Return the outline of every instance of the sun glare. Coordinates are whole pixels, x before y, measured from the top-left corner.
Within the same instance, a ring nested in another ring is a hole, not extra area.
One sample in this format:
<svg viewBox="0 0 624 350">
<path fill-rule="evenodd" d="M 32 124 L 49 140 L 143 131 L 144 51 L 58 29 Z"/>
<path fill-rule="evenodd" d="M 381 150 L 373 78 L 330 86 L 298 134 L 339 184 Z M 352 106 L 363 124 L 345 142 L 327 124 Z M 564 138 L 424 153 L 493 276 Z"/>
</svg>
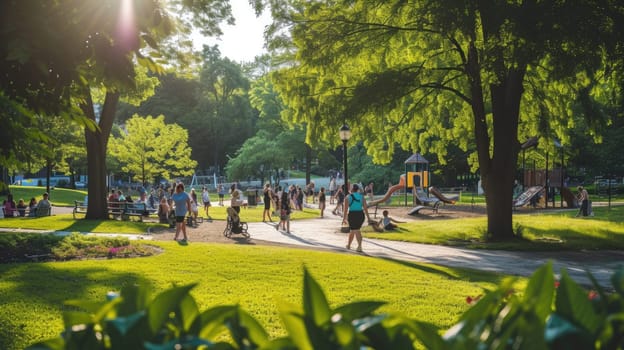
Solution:
<svg viewBox="0 0 624 350">
<path fill-rule="evenodd" d="M 117 26 L 117 38 L 119 41 L 119 45 L 126 49 L 134 49 L 137 41 L 137 30 L 135 20 L 134 9 L 133 4 L 133 0 L 121 0 L 120 12 L 119 14 Z"/>
</svg>

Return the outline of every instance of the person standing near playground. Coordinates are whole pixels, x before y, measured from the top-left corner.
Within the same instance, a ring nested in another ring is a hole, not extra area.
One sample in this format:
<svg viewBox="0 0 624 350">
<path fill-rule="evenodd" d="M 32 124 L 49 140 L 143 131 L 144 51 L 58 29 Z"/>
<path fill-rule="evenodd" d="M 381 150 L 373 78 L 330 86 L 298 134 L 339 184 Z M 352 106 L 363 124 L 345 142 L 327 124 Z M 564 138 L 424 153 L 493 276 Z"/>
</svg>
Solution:
<svg viewBox="0 0 624 350">
<path fill-rule="evenodd" d="M 578 194 L 577 196 L 578 200 L 581 204 L 580 210 L 579 211 L 576 216 L 577 217 L 582 214 L 582 216 L 588 216 L 589 214 L 589 196 L 587 190 L 582 186 L 578 186 Z"/>
<path fill-rule="evenodd" d="M 322 187 L 320 189 L 318 198 L 319 202 L 320 217 L 323 218 L 324 216 L 324 212 L 326 205 L 326 200 L 325 189 L 326 188 Z"/>
<path fill-rule="evenodd" d="M 172 196 L 172 199 L 175 204 L 175 210 L 176 232 L 174 237 L 174 241 L 178 239 L 180 232 L 183 236 L 183 242 L 186 242 L 188 239 L 186 231 L 185 218 L 186 214 L 191 210 L 191 198 L 184 190 L 184 185 L 180 182 L 175 188 L 175 192 Z"/>
<path fill-rule="evenodd" d="M 365 197 L 359 191 L 359 187 L 357 184 L 353 184 L 350 194 L 345 199 L 343 213 L 343 225 L 348 222 L 350 230 L 346 248 L 350 249 L 354 237 L 356 238 L 357 244 L 356 252 L 362 252 L 362 241 L 361 228 L 365 218 L 370 221 Z"/>
<path fill-rule="evenodd" d="M 205 212 L 208 220 L 211 220 L 211 218 L 209 214 L 209 208 L 211 207 L 210 196 L 210 195 L 207 188 L 205 187 L 203 187 L 202 194 L 202 199 L 204 207 Z"/>
<path fill-rule="evenodd" d="M 263 201 L 264 205 L 263 218 L 262 222 L 266 222 L 266 217 L 268 216 L 269 221 L 272 222 L 271 213 L 271 209 L 270 211 L 271 206 L 272 194 L 272 190 L 269 183 L 266 183 L 263 190 Z"/>
<path fill-rule="evenodd" d="M 219 184 L 217 189 L 219 198 L 219 204 L 220 206 L 224 206 L 224 201 L 225 189 L 223 185 L 221 184 Z"/>
</svg>

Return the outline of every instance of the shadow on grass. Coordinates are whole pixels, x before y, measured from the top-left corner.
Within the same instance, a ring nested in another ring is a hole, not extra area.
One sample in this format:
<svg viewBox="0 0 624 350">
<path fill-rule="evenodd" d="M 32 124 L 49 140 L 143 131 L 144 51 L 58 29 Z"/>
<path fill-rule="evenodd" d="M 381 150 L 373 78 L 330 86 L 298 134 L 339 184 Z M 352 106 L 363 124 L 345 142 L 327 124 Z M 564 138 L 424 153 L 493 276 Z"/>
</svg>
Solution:
<svg viewBox="0 0 624 350">
<path fill-rule="evenodd" d="M 486 272 L 477 270 L 446 267 L 438 266 L 431 264 L 426 264 L 388 258 L 380 258 L 380 259 L 424 272 L 438 275 L 451 280 L 455 280 L 468 281 L 476 283 L 480 283 L 484 282 L 488 283 L 499 284 L 506 275 L 502 275 L 491 272 Z M 453 273 L 448 272 L 448 270 L 452 271 Z"/>
<path fill-rule="evenodd" d="M 38 313 L 43 313 L 36 318 L 43 320 L 53 318 L 61 320 L 61 315 L 64 310 L 63 304 L 66 300 L 75 299 L 94 299 L 90 294 L 95 290 L 103 290 L 102 295 L 94 297 L 102 302 L 106 300 L 105 292 L 109 290 L 119 291 L 124 285 L 141 283 L 153 288 L 151 282 L 138 274 L 128 273 L 118 273 L 108 268 L 89 267 L 85 268 L 78 268 L 74 265 L 34 263 L 0 265 L 0 273 L 4 287 L 0 290 L 3 306 L 0 312 L 0 343 L 0 349 L 21 349 L 35 342 L 56 336 L 63 329 L 52 329 L 51 334 L 43 335 L 41 339 L 32 339 L 27 337 L 34 331 L 25 329 L 20 322 L 22 318 L 29 318 L 33 316 L 25 315 L 16 317 L 15 312 L 23 312 L 19 304 L 28 303 L 28 309 Z M 50 325 L 45 324 L 42 328 L 49 329 Z M 98 279 L 99 275 L 106 276 Z"/>
</svg>

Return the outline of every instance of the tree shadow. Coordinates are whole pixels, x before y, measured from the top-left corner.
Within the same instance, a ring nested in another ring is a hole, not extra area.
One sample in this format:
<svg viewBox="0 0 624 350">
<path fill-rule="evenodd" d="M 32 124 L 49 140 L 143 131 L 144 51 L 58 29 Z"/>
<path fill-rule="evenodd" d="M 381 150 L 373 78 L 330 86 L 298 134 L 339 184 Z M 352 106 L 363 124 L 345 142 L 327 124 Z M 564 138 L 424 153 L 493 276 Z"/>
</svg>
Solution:
<svg viewBox="0 0 624 350">
<path fill-rule="evenodd" d="M 465 268 L 457 268 L 433 265 L 432 263 L 420 263 L 403 260 L 394 259 L 386 257 L 380 257 L 380 259 L 424 272 L 441 276 L 450 280 L 456 280 L 467 281 L 477 283 L 488 283 L 499 284 L 508 275 L 504 275 L 494 272 L 489 272 Z M 449 273 L 448 270 L 453 271 L 453 273 Z"/>
<path fill-rule="evenodd" d="M 29 304 L 28 308 L 46 313 L 39 319 L 49 319 L 51 314 L 59 318 L 65 308 L 64 301 L 72 299 L 94 299 L 89 293 L 95 289 L 102 289 L 118 291 L 125 285 L 142 284 L 152 288 L 152 284 L 149 280 L 138 274 L 123 272 L 116 272 L 110 268 L 100 267 L 79 268 L 74 265 L 57 263 L 53 265 L 44 263 L 21 263 L 17 264 L 6 264 L 0 265 L 0 275 L 2 275 L 2 283 L 10 287 L 5 287 L 0 290 L 3 304 L 16 306 L 25 303 Z M 0 315 L 0 322 L 2 326 L 0 332 L 0 349 L 12 349 L 23 348 L 29 344 L 22 344 L 26 342 L 31 343 L 35 341 L 40 341 L 50 337 L 49 335 L 42 335 L 44 339 L 31 339 L 27 338 L 31 333 L 20 324 L 20 318 L 2 311 Z M 103 293 L 98 300 L 105 301 L 106 297 Z M 104 280 L 93 276 L 105 275 Z M 55 335 L 62 330 L 57 329 Z"/>
</svg>

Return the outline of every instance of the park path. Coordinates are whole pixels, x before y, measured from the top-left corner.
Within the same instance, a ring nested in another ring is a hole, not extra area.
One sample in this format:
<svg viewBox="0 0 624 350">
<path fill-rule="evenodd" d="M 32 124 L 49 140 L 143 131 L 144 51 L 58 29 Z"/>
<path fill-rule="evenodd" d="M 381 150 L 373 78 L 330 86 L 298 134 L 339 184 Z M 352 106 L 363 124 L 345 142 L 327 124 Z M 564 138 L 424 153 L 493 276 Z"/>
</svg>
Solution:
<svg viewBox="0 0 624 350">
<path fill-rule="evenodd" d="M 341 217 L 332 215 L 329 209 L 325 218 L 319 218 L 291 221 L 291 233 L 277 231 L 275 222 L 260 222 L 248 223 L 252 241 L 276 243 L 311 249 L 321 249 L 341 253 L 357 254 L 372 258 L 393 259 L 452 267 L 466 268 L 510 275 L 529 276 L 539 267 L 549 261 L 553 262 L 555 272 L 559 275 L 564 268 L 574 280 L 585 285 L 591 284 L 586 272 L 590 271 L 603 287 L 611 288 L 610 277 L 618 267 L 624 265 L 624 252 L 620 251 L 536 252 L 500 251 L 495 250 L 465 249 L 458 247 L 443 246 L 364 238 L 363 243 L 363 253 L 356 253 L 354 243 L 351 250 L 345 249 L 348 234 L 340 232 Z M 152 235 L 123 235 L 132 239 L 152 239 Z M 54 213 L 71 212 L 71 208 L 54 207 Z M 22 230 L 0 229 L 4 231 L 18 232 Z M 96 234 L 100 236 L 115 236 L 115 234 Z M 55 232 L 59 234 L 70 234 L 63 232 Z"/>
<path fill-rule="evenodd" d="M 624 264 L 624 252 L 618 251 L 545 252 L 526 252 L 468 249 L 454 247 L 364 238 L 362 246 L 364 251 L 361 255 L 373 258 L 395 259 L 423 263 L 428 263 L 450 267 L 458 267 L 519 276 L 529 276 L 539 267 L 551 260 L 558 277 L 561 269 L 565 268 L 570 276 L 576 281 L 585 285 L 591 284 L 585 270 L 590 271 L 602 286 L 611 288 L 610 277 L 617 267 Z M 322 249 L 345 253 L 360 254 L 354 251 L 355 243 L 350 251 L 345 248 L 348 234 L 340 232 L 341 218 L 330 214 L 324 218 L 291 221 L 291 234 L 276 230 L 275 223 L 248 223 L 252 239 L 291 245 L 305 248 Z"/>
</svg>

